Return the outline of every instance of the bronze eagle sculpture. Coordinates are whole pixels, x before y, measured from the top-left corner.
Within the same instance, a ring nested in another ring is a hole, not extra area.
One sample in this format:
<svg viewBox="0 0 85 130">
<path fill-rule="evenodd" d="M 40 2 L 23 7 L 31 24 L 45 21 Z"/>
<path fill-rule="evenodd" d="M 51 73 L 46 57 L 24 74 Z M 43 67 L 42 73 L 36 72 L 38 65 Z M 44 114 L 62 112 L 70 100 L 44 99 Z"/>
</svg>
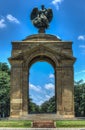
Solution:
<svg viewBox="0 0 85 130">
<path fill-rule="evenodd" d="M 44 33 L 45 32 L 45 28 L 46 30 L 49 26 L 50 21 L 51 22 L 53 15 L 52 9 L 48 8 L 47 10 L 44 6 L 45 5 L 42 5 L 40 10 L 37 9 L 39 8 L 34 8 L 32 11 L 30 18 L 32 21 L 33 25 L 39 29 L 39 33 Z"/>
</svg>

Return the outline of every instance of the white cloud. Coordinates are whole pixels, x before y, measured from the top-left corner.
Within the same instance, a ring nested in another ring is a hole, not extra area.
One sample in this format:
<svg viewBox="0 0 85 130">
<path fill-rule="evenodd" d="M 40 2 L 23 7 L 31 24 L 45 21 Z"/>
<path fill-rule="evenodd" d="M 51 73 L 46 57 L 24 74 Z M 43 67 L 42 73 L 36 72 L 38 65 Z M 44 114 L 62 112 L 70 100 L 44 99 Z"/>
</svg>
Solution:
<svg viewBox="0 0 85 130">
<path fill-rule="evenodd" d="M 30 83 L 29 86 L 30 92 L 29 90 L 30 94 L 29 94 L 35 104 L 36 103 L 38 105 L 40 105 L 51 98 L 54 94 L 55 93 L 54 90 L 54 84 L 50 83 L 49 84 L 45 84 L 43 87 L 34 85 L 35 84 Z"/>
<path fill-rule="evenodd" d="M 85 35 L 80 35 L 79 37 L 78 35 L 78 40 L 85 40 Z"/>
<path fill-rule="evenodd" d="M 50 83 L 46 84 L 45 85 L 45 89 L 50 90 L 54 89 L 54 84 Z"/>
<path fill-rule="evenodd" d="M 20 24 L 19 20 L 10 14 L 9 13 L 6 17 L 9 21 L 17 24 Z"/>
<path fill-rule="evenodd" d="M 45 95 L 47 101 L 48 100 L 52 97 L 49 95 Z"/>
<path fill-rule="evenodd" d="M 82 48 L 85 48 L 85 45 L 81 45 L 78 47 Z"/>
<path fill-rule="evenodd" d="M 75 72 L 75 76 L 76 75 L 80 74 L 85 73 L 85 70 L 82 70 L 78 72 Z"/>
<path fill-rule="evenodd" d="M 42 100 L 40 101 L 39 102 L 38 100 L 37 105 L 41 106 L 40 105 L 43 103 L 45 102 Z"/>
<path fill-rule="evenodd" d="M 54 74 L 50 74 L 49 77 L 51 79 L 55 78 L 54 77 Z"/>
<path fill-rule="evenodd" d="M 35 91 L 40 92 L 41 91 L 41 87 L 40 86 L 36 86 L 30 83 L 29 85 L 30 89 L 34 90 Z"/>
<path fill-rule="evenodd" d="M 53 0 L 52 3 L 52 4 L 56 6 L 57 10 L 59 10 L 59 5 L 64 1 L 62 0 Z"/>
<path fill-rule="evenodd" d="M 2 19 L 0 21 L 0 28 L 2 28 L 6 27 L 5 21 L 6 20 Z"/>
</svg>

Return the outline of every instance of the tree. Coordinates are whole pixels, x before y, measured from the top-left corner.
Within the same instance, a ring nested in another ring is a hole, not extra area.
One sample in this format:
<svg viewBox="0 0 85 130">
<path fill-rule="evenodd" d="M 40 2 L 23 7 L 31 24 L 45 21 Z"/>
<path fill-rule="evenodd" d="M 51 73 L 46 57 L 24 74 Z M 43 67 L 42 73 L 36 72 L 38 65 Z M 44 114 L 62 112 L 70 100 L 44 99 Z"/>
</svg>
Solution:
<svg viewBox="0 0 85 130">
<path fill-rule="evenodd" d="M 56 111 L 56 103 L 55 96 L 54 96 L 50 98 L 49 101 L 48 112 L 53 113 L 57 112 Z"/>
<path fill-rule="evenodd" d="M 39 106 L 34 103 L 33 102 L 31 98 L 29 98 L 29 108 L 28 109 L 29 113 L 54 113 L 56 109 L 55 101 L 55 97 L 54 96 L 52 97 L 47 101 L 46 101 Z"/>
<path fill-rule="evenodd" d="M 46 100 L 41 106 L 40 112 L 45 113 L 54 113 L 56 111 L 56 107 L 55 103 L 56 105 L 55 100 L 55 96 L 51 97 L 47 102 Z"/>
<path fill-rule="evenodd" d="M 43 113 L 48 113 L 48 111 L 49 101 L 45 101 L 41 106 L 40 112 Z"/>
<path fill-rule="evenodd" d="M 31 98 L 29 98 L 28 105 L 29 103 L 28 108 L 28 112 L 31 113 L 39 113 L 40 109 L 38 105 L 35 103 L 34 104 Z"/>
<path fill-rule="evenodd" d="M 6 116 L 5 117 L 9 115 L 10 101 L 10 92 L 9 94 L 10 90 L 10 71 L 8 65 L 5 63 L 0 63 L 0 116 L 2 117 Z"/>
<path fill-rule="evenodd" d="M 10 70 L 8 65 L 6 64 L 8 63 L 1 63 L 0 61 L 0 71 L 3 71 L 8 73 L 9 74 L 10 74 Z"/>
<path fill-rule="evenodd" d="M 74 88 L 74 92 L 76 92 L 74 93 L 74 101 L 75 101 L 75 114 L 76 116 L 85 116 L 85 83 L 83 83 L 82 79 L 81 81 L 78 81 L 78 83 L 76 83 Z M 82 81 L 82 82 L 81 81 Z"/>
</svg>

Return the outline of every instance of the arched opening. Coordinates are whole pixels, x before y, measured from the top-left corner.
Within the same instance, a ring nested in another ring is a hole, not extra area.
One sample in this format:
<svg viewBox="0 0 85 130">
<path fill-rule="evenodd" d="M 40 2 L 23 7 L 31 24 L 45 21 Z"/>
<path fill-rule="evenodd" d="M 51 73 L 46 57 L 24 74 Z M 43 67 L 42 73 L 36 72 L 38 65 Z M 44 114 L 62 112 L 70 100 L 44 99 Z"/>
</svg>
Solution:
<svg viewBox="0 0 85 130">
<path fill-rule="evenodd" d="M 56 108 L 55 91 L 55 70 L 53 65 L 48 62 L 44 60 L 40 60 L 38 61 L 39 60 L 32 62 L 30 66 L 29 73 L 28 82 L 29 80 L 28 84 L 29 88 L 28 86 L 28 113 L 30 114 L 37 113 L 35 114 L 40 113 L 56 113 Z"/>
</svg>

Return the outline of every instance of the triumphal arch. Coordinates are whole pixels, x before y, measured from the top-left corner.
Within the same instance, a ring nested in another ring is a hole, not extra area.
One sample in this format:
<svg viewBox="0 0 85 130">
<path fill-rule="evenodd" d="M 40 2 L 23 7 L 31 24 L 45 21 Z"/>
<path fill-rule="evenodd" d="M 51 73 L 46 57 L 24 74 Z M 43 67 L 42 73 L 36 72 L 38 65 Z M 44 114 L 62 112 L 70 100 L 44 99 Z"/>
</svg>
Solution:
<svg viewBox="0 0 85 130">
<path fill-rule="evenodd" d="M 56 36 L 49 34 L 45 34 L 45 29 L 48 28 L 50 22 L 53 16 L 52 10 L 51 9 L 47 9 L 42 6 L 42 10 L 39 11 L 38 9 L 34 8 L 31 14 L 31 18 L 33 25 L 39 29 L 39 33 L 34 35 L 31 35 L 25 38 L 24 40 L 20 41 L 16 41 L 12 42 L 12 54 L 10 58 L 9 57 L 9 61 L 11 65 L 11 87 L 10 106 L 10 117 L 13 118 L 20 118 L 32 120 L 37 119 L 54 119 L 54 120 L 58 118 L 73 118 L 74 116 L 74 70 L 73 65 L 75 61 L 75 59 L 73 56 L 72 46 L 72 42 L 70 41 L 64 41 L 59 38 Z M 37 61 L 46 61 L 50 63 L 53 67 L 55 71 L 55 88 L 56 106 L 56 110 L 55 114 L 29 114 L 29 110 L 28 107 L 29 103 L 28 101 L 29 81 L 29 70 L 31 65 Z M 34 11 L 37 12 L 35 15 Z"/>
</svg>

